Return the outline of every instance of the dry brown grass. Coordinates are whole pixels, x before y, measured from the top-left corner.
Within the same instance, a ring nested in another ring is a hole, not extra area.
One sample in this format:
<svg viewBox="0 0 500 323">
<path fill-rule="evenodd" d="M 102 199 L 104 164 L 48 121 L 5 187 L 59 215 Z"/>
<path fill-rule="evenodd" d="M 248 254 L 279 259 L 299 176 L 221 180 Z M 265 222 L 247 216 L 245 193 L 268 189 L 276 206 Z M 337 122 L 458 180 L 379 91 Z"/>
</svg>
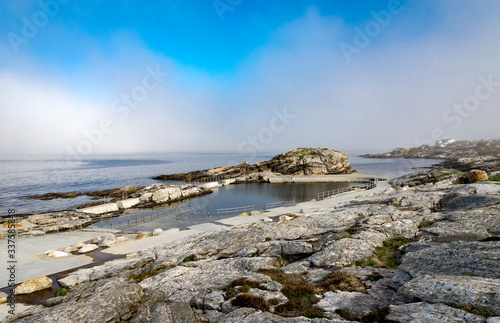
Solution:
<svg viewBox="0 0 500 323">
<path fill-rule="evenodd" d="M 265 311 L 269 311 L 270 307 L 266 300 L 261 297 L 255 295 L 247 294 L 239 294 L 231 301 L 232 305 L 240 307 L 246 307 L 253 308 L 257 310 Z"/>
<path fill-rule="evenodd" d="M 341 272 L 333 272 L 314 284 L 315 289 L 316 293 L 322 293 L 328 291 L 333 291 L 338 290 L 352 292 L 354 291 L 359 292 L 365 292 L 366 290 L 365 286 L 361 282 L 358 277 L 353 274 Z"/>
</svg>

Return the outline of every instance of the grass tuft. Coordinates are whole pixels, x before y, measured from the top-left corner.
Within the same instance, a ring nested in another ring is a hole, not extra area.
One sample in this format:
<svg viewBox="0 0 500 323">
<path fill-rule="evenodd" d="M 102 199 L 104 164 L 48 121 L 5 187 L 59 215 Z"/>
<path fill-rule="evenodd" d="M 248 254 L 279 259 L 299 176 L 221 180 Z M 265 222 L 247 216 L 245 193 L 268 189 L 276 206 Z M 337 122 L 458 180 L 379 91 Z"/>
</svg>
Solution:
<svg viewBox="0 0 500 323">
<path fill-rule="evenodd" d="M 188 256 L 183 259 L 183 263 L 195 261 L 196 260 L 196 256 L 192 254 L 193 255 Z"/>
<path fill-rule="evenodd" d="M 376 248 L 372 256 L 367 259 L 361 260 L 356 262 L 356 266 L 365 267 L 369 266 L 374 267 L 396 269 L 398 265 L 398 262 L 401 256 L 401 253 L 398 249 L 399 247 L 408 243 L 407 239 L 403 237 L 398 237 L 384 241 L 383 246 Z"/>
<path fill-rule="evenodd" d="M 289 259 L 280 256 L 276 258 L 274 266 L 280 268 L 285 266 L 289 264 L 290 263 Z"/>
<path fill-rule="evenodd" d="M 54 292 L 54 297 L 58 297 L 65 296 L 69 293 L 69 290 L 65 288 L 61 287 L 58 287 Z"/>
</svg>

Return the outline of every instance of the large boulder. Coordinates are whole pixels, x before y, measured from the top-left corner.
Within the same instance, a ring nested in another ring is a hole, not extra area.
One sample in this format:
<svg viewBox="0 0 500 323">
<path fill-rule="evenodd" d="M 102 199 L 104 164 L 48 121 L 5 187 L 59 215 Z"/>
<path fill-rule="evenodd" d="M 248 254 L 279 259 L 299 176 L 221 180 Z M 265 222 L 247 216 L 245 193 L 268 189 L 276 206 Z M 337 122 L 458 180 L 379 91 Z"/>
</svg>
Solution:
<svg viewBox="0 0 500 323">
<path fill-rule="evenodd" d="M 481 170 L 471 170 L 469 173 L 469 181 L 472 183 L 476 183 L 481 182 L 488 181 L 489 178 L 486 172 Z"/>
<path fill-rule="evenodd" d="M 117 243 L 117 241 L 115 235 L 111 233 L 110 233 L 105 236 L 101 238 L 102 239 L 98 242 L 98 246 L 105 247 L 109 247 Z"/>
<path fill-rule="evenodd" d="M 350 166 L 348 156 L 341 152 L 324 148 L 300 148 L 278 155 L 268 161 L 255 164 L 263 170 L 269 170 L 286 175 L 310 175 L 333 174 L 349 174 L 356 171 Z"/>
<path fill-rule="evenodd" d="M 87 253 L 95 250 L 99 248 L 98 247 L 96 244 L 86 244 L 86 245 L 79 249 L 78 252 L 79 253 Z"/>
<path fill-rule="evenodd" d="M 14 290 L 15 294 L 28 294 L 45 289 L 50 288 L 52 285 L 52 281 L 49 277 L 41 276 L 43 277 L 39 277 L 32 279 L 26 281 L 17 286 Z"/>
</svg>

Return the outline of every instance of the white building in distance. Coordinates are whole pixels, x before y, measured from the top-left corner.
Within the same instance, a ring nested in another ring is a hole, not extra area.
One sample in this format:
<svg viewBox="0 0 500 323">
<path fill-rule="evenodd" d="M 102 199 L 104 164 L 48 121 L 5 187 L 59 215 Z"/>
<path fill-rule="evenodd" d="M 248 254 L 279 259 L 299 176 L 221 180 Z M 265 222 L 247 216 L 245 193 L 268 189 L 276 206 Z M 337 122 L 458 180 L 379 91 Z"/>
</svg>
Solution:
<svg viewBox="0 0 500 323">
<path fill-rule="evenodd" d="M 439 140 L 435 142 L 435 146 L 442 147 L 444 147 L 448 145 L 449 144 L 456 142 L 456 140 L 454 139 L 442 139 L 440 140 Z"/>
</svg>

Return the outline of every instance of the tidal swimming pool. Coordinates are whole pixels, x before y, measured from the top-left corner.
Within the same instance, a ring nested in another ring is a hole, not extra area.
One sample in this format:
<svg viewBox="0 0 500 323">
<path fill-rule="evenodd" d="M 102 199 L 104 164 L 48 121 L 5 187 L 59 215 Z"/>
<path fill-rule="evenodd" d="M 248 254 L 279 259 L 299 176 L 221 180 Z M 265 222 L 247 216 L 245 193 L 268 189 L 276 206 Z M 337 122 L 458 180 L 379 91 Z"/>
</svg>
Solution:
<svg viewBox="0 0 500 323">
<path fill-rule="evenodd" d="M 219 218 L 209 216 L 203 217 L 203 214 L 215 214 L 219 209 L 253 206 L 254 210 L 262 211 L 267 203 L 287 201 L 294 201 L 298 203 L 312 200 L 317 198 L 318 193 L 331 190 L 351 187 L 360 184 L 354 183 L 340 183 L 331 182 L 327 183 L 284 183 L 280 184 L 262 183 L 256 183 L 234 184 L 214 189 L 211 194 L 178 204 L 177 207 L 190 206 L 197 208 L 197 216 L 185 217 L 173 215 L 169 215 L 144 223 L 129 228 L 130 231 L 148 231 L 158 228 L 166 229 L 173 228 L 178 228 L 182 230 L 195 224 L 215 222 Z M 147 220 L 150 213 L 154 219 L 156 210 L 151 211 L 145 210 Z M 113 221 L 113 227 L 119 227 L 118 219 L 116 217 Z M 159 208 L 160 212 L 169 206 L 164 205 Z M 135 222 L 135 218 L 133 217 L 127 221 Z"/>
</svg>

